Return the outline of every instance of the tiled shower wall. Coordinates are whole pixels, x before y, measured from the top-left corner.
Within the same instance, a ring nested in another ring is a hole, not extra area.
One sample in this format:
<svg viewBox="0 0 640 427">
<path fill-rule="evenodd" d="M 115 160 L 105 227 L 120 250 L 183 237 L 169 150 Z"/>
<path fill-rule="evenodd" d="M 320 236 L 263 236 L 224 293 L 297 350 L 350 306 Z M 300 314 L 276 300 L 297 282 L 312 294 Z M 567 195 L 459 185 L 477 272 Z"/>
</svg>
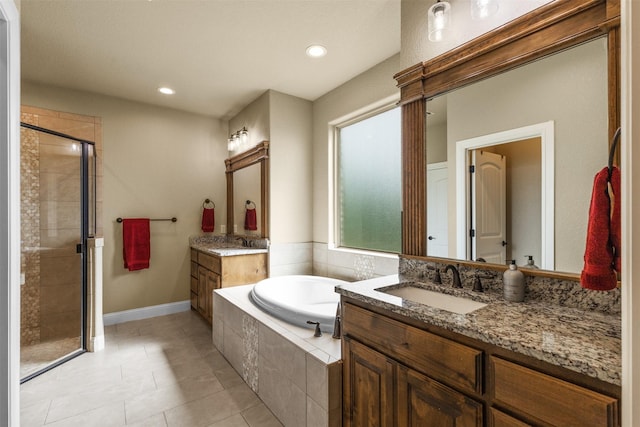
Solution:
<svg viewBox="0 0 640 427">
<path fill-rule="evenodd" d="M 24 276 L 24 284 L 21 288 L 21 345 L 25 346 L 40 343 L 40 253 L 38 249 L 40 245 L 40 226 L 39 199 L 40 195 L 39 182 L 39 155 L 38 132 L 21 128 L 21 240 L 22 244 L 21 255 L 21 271 Z M 33 123 L 34 119 L 33 115 L 22 113 L 21 121 L 28 123 Z"/>
<path fill-rule="evenodd" d="M 22 287 L 21 304 L 22 313 L 21 342 L 25 345 L 62 337 L 79 336 L 80 302 L 80 258 L 75 251 L 75 246 L 79 241 L 80 200 L 79 179 L 68 171 L 78 171 L 78 156 L 71 156 L 61 150 L 59 146 L 49 143 L 51 137 L 30 130 L 22 129 L 21 148 L 22 271 L 25 275 L 25 283 Z M 102 236 L 102 191 L 102 131 L 100 118 L 72 114 L 32 107 L 22 106 L 21 121 L 83 139 L 95 142 L 96 154 L 96 236 Z"/>
</svg>

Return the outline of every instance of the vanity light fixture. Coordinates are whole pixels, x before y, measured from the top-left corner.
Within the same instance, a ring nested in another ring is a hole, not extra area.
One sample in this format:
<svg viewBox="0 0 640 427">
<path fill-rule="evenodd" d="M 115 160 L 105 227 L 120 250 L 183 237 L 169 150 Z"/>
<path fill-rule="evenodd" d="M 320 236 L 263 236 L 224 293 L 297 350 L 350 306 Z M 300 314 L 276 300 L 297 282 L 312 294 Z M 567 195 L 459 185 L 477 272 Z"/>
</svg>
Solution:
<svg viewBox="0 0 640 427">
<path fill-rule="evenodd" d="M 477 20 L 485 19 L 495 14 L 499 8 L 499 4 L 498 0 L 471 0 L 471 15 L 472 19 Z"/>
<path fill-rule="evenodd" d="M 175 94 L 175 90 L 172 89 L 168 87 L 160 87 L 156 90 L 162 94 L 167 95 L 171 95 Z"/>
<path fill-rule="evenodd" d="M 443 40 L 445 33 L 449 26 L 450 22 L 451 7 L 449 3 L 445 1 L 438 0 L 435 4 L 430 7 L 428 11 L 428 37 L 430 41 L 437 42 Z"/>
<path fill-rule="evenodd" d="M 238 149 L 243 148 L 248 142 L 248 131 L 245 126 L 243 128 L 231 134 L 227 142 L 228 151 L 234 151 Z"/>
<path fill-rule="evenodd" d="M 320 45 L 311 45 L 306 48 L 306 52 L 307 56 L 314 58 L 318 58 L 323 57 L 327 54 L 327 50 L 324 46 Z"/>
</svg>

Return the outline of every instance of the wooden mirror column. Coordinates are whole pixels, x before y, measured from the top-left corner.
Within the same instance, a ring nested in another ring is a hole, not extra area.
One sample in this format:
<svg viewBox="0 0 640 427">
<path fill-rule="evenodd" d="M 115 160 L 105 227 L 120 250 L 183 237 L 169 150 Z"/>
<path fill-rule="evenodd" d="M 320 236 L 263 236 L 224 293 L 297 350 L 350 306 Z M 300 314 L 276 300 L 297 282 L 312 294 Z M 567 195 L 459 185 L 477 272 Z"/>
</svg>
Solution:
<svg viewBox="0 0 640 427">
<path fill-rule="evenodd" d="M 261 238 L 269 238 L 269 223 L 268 219 L 269 205 L 269 141 L 264 141 L 250 149 L 225 160 L 226 170 L 227 198 L 227 229 L 229 234 L 234 234 L 233 230 L 234 224 L 234 183 L 233 176 L 234 172 L 259 163 L 260 165 L 260 191 L 261 203 L 260 222 Z"/>
<path fill-rule="evenodd" d="M 427 256 L 426 150 L 426 100 L 467 85 L 599 37 L 608 36 L 608 84 L 609 138 L 610 142 L 620 122 L 619 68 L 620 64 L 620 0 L 558 0 L 543 6 L 433 59 L 415 65 L 394 75 L 401 90 L 402 120 L 402 174 L 403 184 L 402 255 Z"/>
</svg>

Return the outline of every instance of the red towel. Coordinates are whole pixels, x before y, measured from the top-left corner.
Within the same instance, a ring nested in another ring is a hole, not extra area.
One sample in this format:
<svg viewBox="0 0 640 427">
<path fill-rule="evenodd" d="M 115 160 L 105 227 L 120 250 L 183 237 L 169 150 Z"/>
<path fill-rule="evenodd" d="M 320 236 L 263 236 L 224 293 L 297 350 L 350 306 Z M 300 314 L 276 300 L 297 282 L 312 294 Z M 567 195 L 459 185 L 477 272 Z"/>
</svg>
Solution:
<svg viewBox="0 0 640 427">
<path fill-rule="evenodd" d="M 257 215 L 256 210 L 255 208 L 251 209 L 250 208 L 245 210 L 245 222 L 244 229 L 247 230 L 257 230 Z"/>
<path fill-rule="evenodd" d="M 203 232 L 213 232 L 215 227 L 215 210 L 212 208 L 203 208 L 202 221 L 202 227 L 201 227 Z"/>
<path fill-rule="evenodd" d="M 586 245 L 584 259 L 585 263 L 580 280 L 582 287 L 593 290 L 610 290 L 617 287 L 617 277 L 615 272 L 619 267 L 620 243 L 620 176 L 617 168 L 612 175 L 611 186 L 614 196 L 610 200 L 608 188 L 608 169 L 606 167 L 595 175 L 589 214 Z M 618 259 L 617 264 L 614 258 Z"/>
<path fill-rule="evenodd" d="M 620 184 L 621 178 L 619 168 L 613 167 L 611 178 L 611 184 L 614 197 L 612 204 L 613 208 L 611 216 L 610 233 L 610 237 L 614 252 L 614 269 L 619 273 L 621 273 L 621 203 Z"/>
<path fill-rule="evenodd" d="M 124 267 L 131 271 L 149 268 L 150 250 L 150 230 L 148 218 L 134 218 L 132 219 L 123 219 L 123 245 Z"/>
</svg>

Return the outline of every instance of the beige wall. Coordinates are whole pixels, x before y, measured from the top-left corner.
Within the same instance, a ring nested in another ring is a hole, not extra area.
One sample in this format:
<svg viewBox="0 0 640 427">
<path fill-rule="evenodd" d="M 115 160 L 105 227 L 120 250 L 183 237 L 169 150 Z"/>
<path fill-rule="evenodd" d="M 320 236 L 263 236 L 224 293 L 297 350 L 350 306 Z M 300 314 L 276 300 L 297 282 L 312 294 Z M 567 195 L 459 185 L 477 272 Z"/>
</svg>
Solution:
<svg viewBox="0 0 640 427">
<path fill-rule="evenodd" d="M 312 219 L 311 204 L 312 184 L 311 169 L 312 165 L 311 132 L 312 102 L 272 90 L 268 90 L 229 121 L 229 131 L 234 132 L 244 126 L 248 129 L 250 138 L 249 147 L 267 139 L 270 143 L 270 241 L 274 243 L 309 242 L 311 238 L 311 223 Z M 236 185 L 234 178 L 234 192 L 237 196 L 235 207 L 236 211 L 240 208 L 241 212 L 234 212 L 238 223 L 238 232 L 242 234 L 242 223 L 244 216 L 244 202 L 242 194 L 255 194 L 255 189 L 259 189 L 259 175 L 252 172 L 246 172 L 255 178 L 253 184 L 249 177 Z M 238 150 L 229 154 L 238 154 Z"/>
<path fill-rule="evenodd" d="M 189 299 L 189 260 L 188 237 L 199 233 L 203 200 L 210 197 L 216 204 L 216 231 L 226 218 L 224 159 L 227 155 L 226 147 L 227 129 L 223 122 L 207 117 L 89 93 L 66 90 L 23 82 L 22 103 L 62 111 L 103 117 L 104 166 L 104 312 L 108 313 Z M 122 229 L 116 217 L 139 217 L 158 218 L 178 217 L 178 222 L 152 222 L 151 227 L 151 260 L 149 269 L 131 272 L 123 268 L 122 253 Z"/>
<path fill-rule="evenodd" d="M 400 67 L 397 71 L 414 65 L 420 62 L 434 57 L 460 45 L 478 36 L 502 25 L 552 0 L 534 0 L 500 1 L 499 9 L 495 15 L 483 20 L 472 20 L 470 14 L 470 0 L 458 0 L 451 2 L 451 29 L 445 40 L 437 43 L 428 41 L 427 11 L 436 1 L 412 0 L 401 0 L 401 44 Z"/>
<path fill-rule="evenodd" d="M 455 159 L 456 142 L 470 138 L 553 120 L 555 128 L 555 233 L 555 270 L 580 273 L 583 265 L 584 246 L 593 178 L 598 171 L 608 163 L 606 39 L 600 39 L 448 94 L 447 104 L 449 159 Z M 450 194 L 455 194 L 455 166 L 450 164 L 449 173 Z M 450 216 L 455 214 L 455 198 L 450 198 Z"/>
<path fill-rule="evenodd" d="M 271 174 L 270 178 L 271 188 L 271 231 L 273 243 L 311 242 L 312 238 L 312 223 L 313 219 L 312 204 L 313 187 L 312 182 L 312 102 L 274 91 L 270 91 L 271 139 Z"/>
<path fill-rule="evenodd" d="M 329 166 L 332 161 L 330 149 L 330 130 L 329 123 L 358 111 L 366 112 L 366 107 L 399 94 L 393 75 L 400 70 L 399 61 L 399 55 L 394 55 L 386 60 L 319 98 L 313 103 L 313 240 L 317 242 L 328 243 L 329 236 L 330 194 L 329 187 L 330 183 Z"/>
<path fill-rule="evenodd" d="M 265 140 L 270 140 L 270 112 L 269 108 L 270 98 L 270 91 L 266 91 L 252 102 L 246 106 L 243 110 L 228 121 L 228 134 L 234 133 L 246 126 L 249 133 L 249 137 L 247 147 L 252 147 Z M 229 153 L 230 156 L 234 155 L 246 150 L 246 148 L 242 148 Z"/>
</svg>

